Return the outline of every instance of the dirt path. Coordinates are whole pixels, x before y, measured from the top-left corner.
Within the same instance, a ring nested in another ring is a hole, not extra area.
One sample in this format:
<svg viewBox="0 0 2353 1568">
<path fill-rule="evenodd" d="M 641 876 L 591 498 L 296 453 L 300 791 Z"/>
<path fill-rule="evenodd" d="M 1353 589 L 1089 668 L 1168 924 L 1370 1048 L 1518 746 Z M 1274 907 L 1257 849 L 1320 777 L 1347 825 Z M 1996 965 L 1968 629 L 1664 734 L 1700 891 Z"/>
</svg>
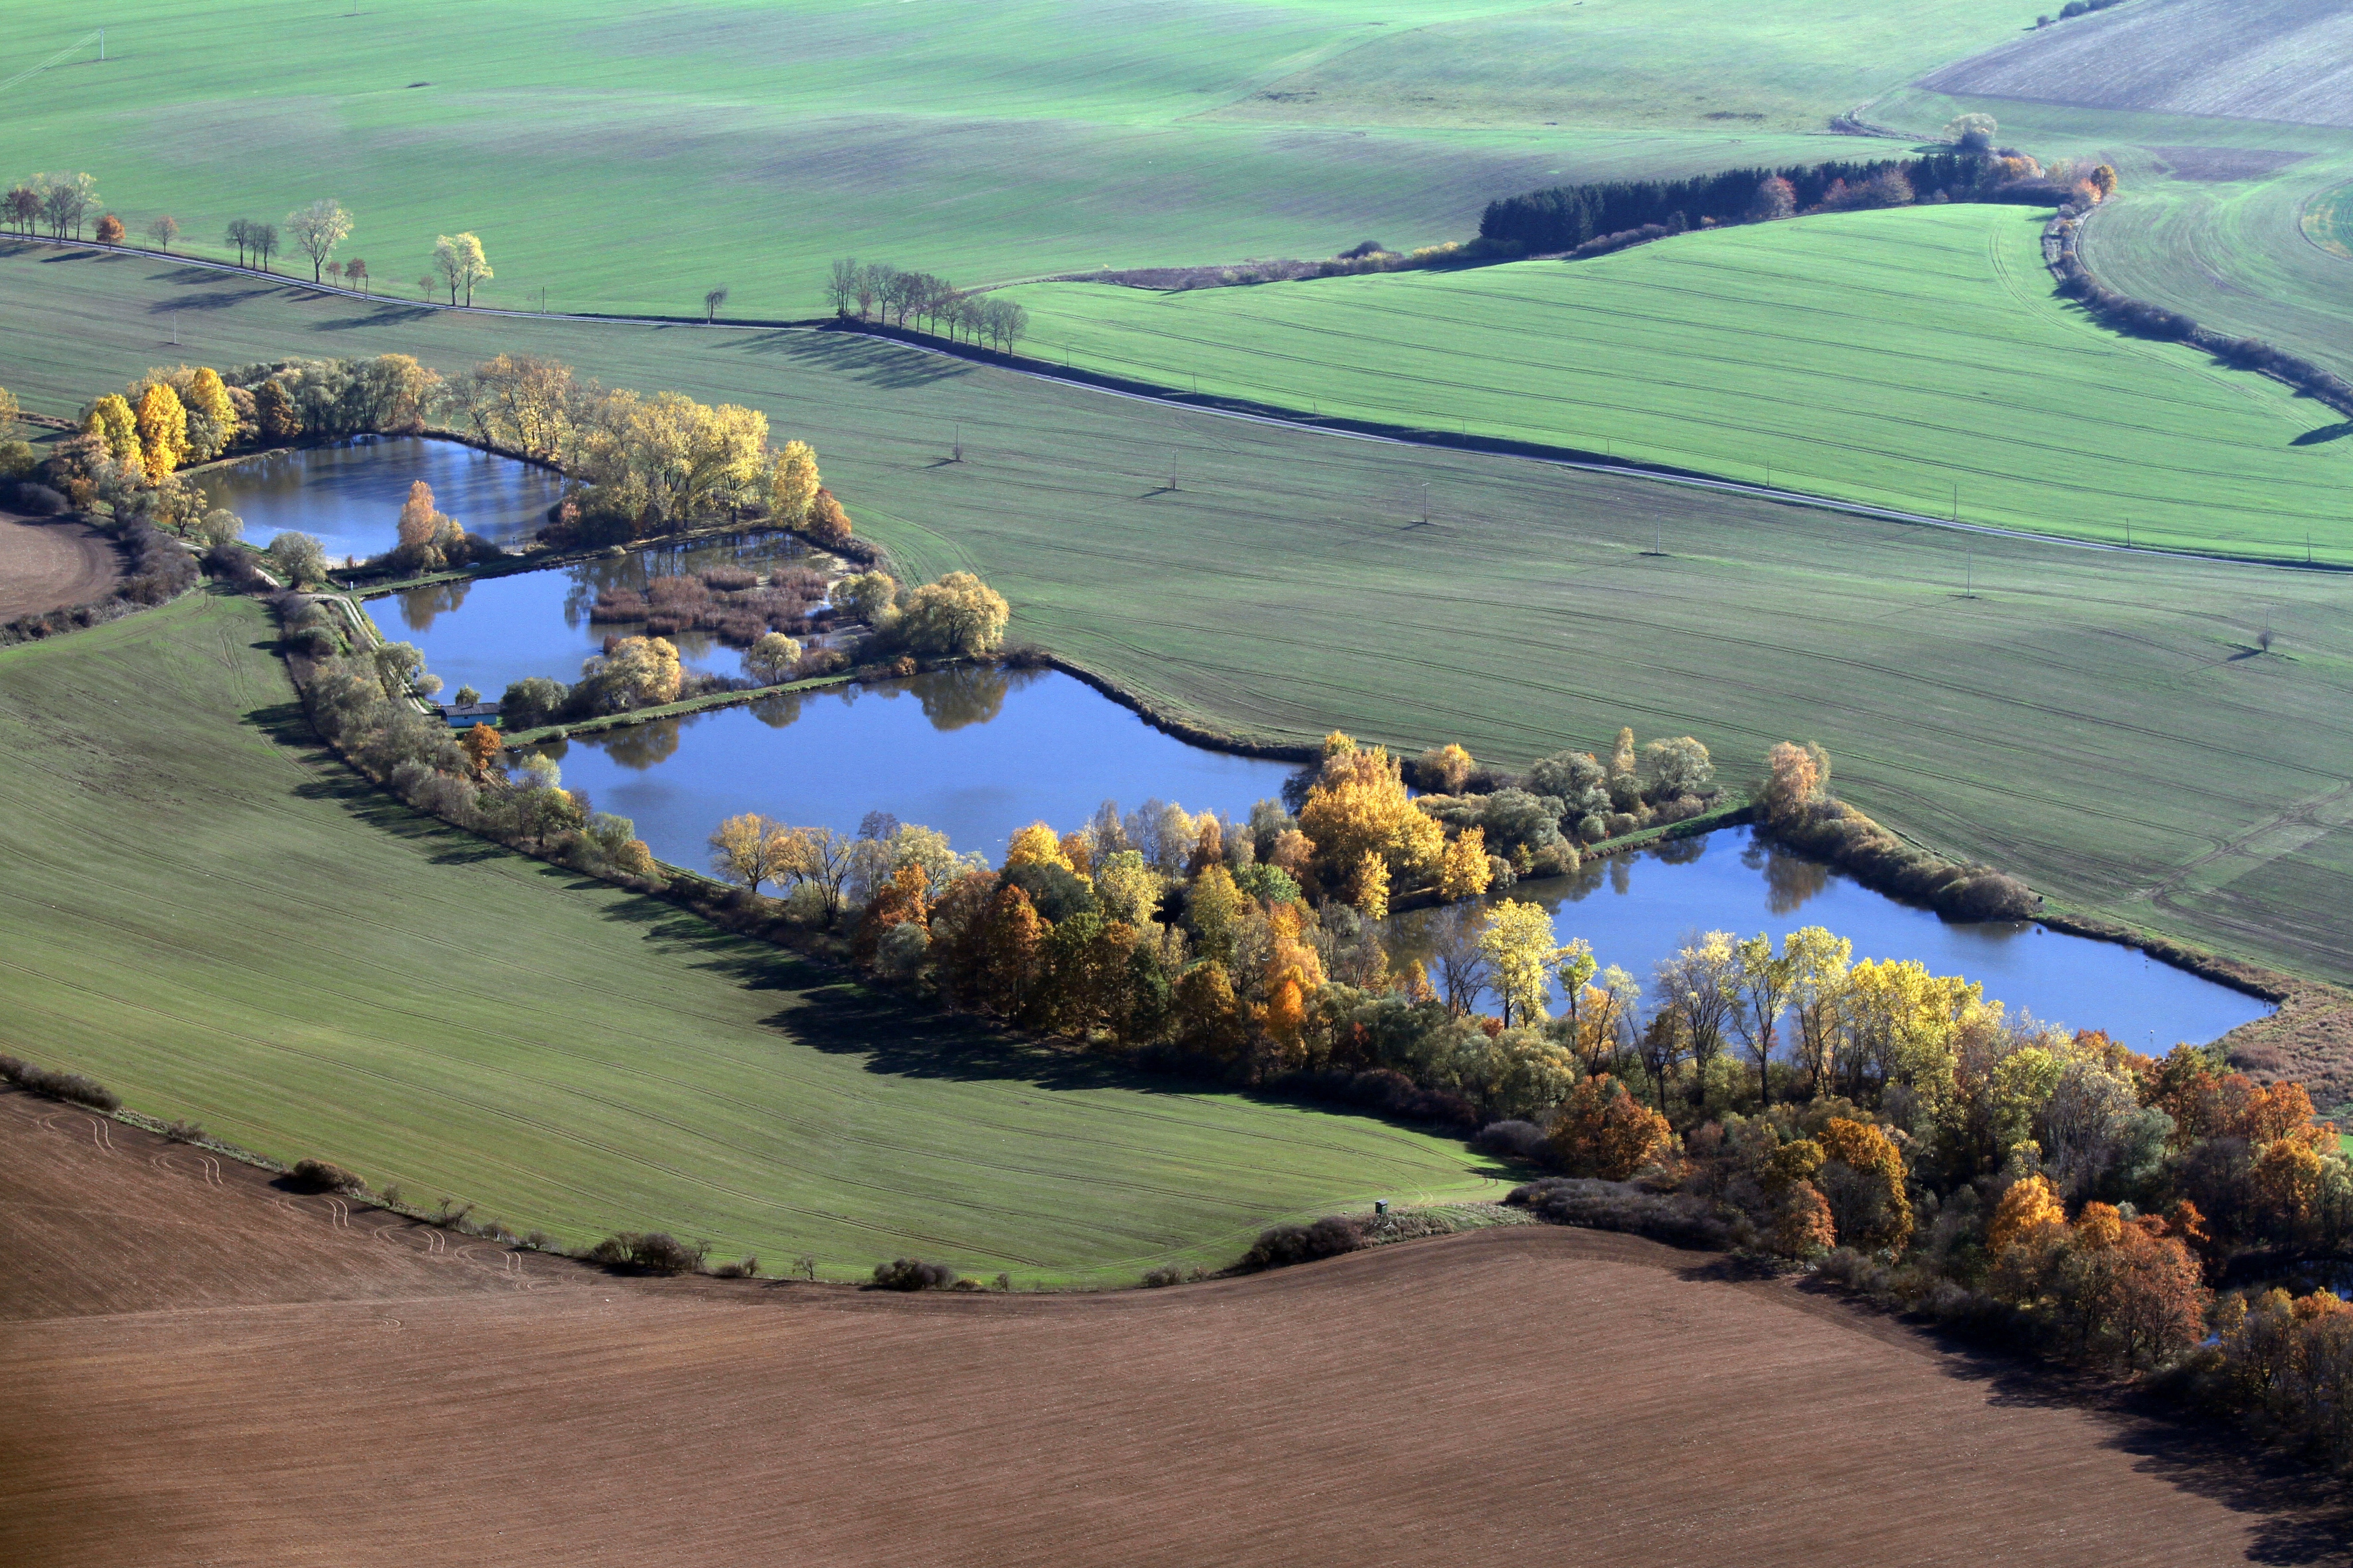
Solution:
<svg viewBox="0 0 2353 1568">
<path fill-rule="evenodd" d="M 105 598 L 121 576 L 121 560 L 113 544 L 104 534 L 77 521 L 62 519 L 28 519 L 0 511 L 0 621 Z"/>
<path fill-rule="evenodd" d="M 1388 1248 L 1251 1279 L 1090 1297 L 888 1297 L 811 1285 L 625 1280 L 482 1243 L 274 1189 L 265 1177 L 114 1124 L 101 1144 L 86 1112 L 0 1093 L 0 1311 L 20 1321 L 0 1339 L 0 1562 L 388 1565 L 977 1561 L 1011 1564 L 1643 1564 L 1647 1568 L 1818 1563 L 2170 1565 L 2332 1561 L 2340 1544 L 2313 1475 L 2260 1476 L 2155 1425 L 2070 1403 L 1838 1300 L 1717 1276 L 1714 1260 L 1631 1238 L 1531 1226 Z"/>
</svg>

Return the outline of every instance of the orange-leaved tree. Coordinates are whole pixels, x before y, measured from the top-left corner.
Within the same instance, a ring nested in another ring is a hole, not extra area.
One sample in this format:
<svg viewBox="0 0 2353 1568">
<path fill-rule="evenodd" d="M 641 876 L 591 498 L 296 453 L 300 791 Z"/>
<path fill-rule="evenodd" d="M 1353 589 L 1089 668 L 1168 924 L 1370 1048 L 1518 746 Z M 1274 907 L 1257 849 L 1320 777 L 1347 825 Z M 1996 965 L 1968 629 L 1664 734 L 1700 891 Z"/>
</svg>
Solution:
<svg viewBox="0 0 2353 1568">
<path fill-rule="evenodd" d="M 1574 1175 L 1620 1181 L 1672 1150 L 1674 1134 L 1665 1118 L 1641 1104 L 1620 1081 L 1605 1073 L 1584 1079 L 1572 1089 L 1556 1114 L 1550 1131 L 1551 1144 L 1565 1169 Z"/>
</svg>

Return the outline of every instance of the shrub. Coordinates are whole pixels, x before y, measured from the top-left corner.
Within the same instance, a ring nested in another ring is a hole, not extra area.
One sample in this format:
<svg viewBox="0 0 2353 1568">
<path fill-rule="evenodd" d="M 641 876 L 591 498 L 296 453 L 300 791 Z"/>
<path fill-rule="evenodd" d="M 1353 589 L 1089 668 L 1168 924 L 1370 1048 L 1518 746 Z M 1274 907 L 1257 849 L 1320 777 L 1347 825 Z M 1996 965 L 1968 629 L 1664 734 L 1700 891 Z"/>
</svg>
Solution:
<svg viewBox="0 0 2353 1568">
<path fill-rule="evenodd" d="M 872 1272 L 871 1288 L 902 1291 L 914 1291 L 953 1288 L 957 1282 L 956 1271 L 950 1266 L 911 1258 L 899 1258 L 887 1263 L 877 1264 Z"/>
<path fill-rule="evenodd" d="M 163 1134 L 168 1141 L 183 1143 L 202 1142 L 206 1137 L 206 1130 L 200 1124 L 189 1120 L 180 1119 L 171 1122 L 163 1131 Z"/>
<path fill-rule="evenodd" d="M 306 1157 L 297 1163 L 290 1174 L 294 1182 L 311 1191 L 331 1193 L 355 1193 L 364 1190 L 365 1183 L 357 1174 L 328 1162 Z"/>
<path fill-rule="evenodd" d="M 0 1079 L 25 1089 L 110 1113 L 120 1108 L 119 1095 L 82 1075 L 37 1067 L 11 1056 L 0 1055 Z"/>
<path fill-rule="evenodd" d="M 0 505 L 25 516 L 46 517 L 59 515 L 67 510 L 66 498 L 57 490 L 42 484 L 19 480 L 0 485 Z"/>
<path fill-rule="evenodd" d="M 666 1232 L 642 1233 L 622 1232 L 604 1239 L 587 1252 L 587 1259 L 611 1268 L 627 1268 L 651 1274 L 674 1277 L 700 1271 L 709 1249 L 708 1242 L 689 1246 Z"/>
<path fill-rule="evenodd" d="M 1488 1123 L 1473 1140 L 1473 1147 L 1481 1152 L 1535 1163 L 1549 1163 L 1553 1146 L 1546 1131 L 1535 1123 L 1522 1120 L 1510 1120 Z"/>
<path fill-rule="evenodd" d="M 1198 1266 L 1190 1266 L 1173 1263 L 1156 1267 L 1145 1272 L 1142 1283 L 1148 1288 L 1162 1288 L 1197 1281 L 1208 1278 L 1207 1271 Z"/>
<path fill-rule="evenodd" d="M 747 1256 L 739 1260 L 720 1264 L 710 1269 L 713 1276 L 724 1279 L 757 1278 L 760 1273 L 760 1264 L 756 1256 Z"/>
<path fill-rule="evenodd" d="M 1548 1178 L 1516 1188 L 1504 1199 L 1506 1204 L 1525 1207 L 1549 1223 L 1637 1234 L 1680 1247 L 1720 1249 L 1732 1246 L 1736 1238 L 1730 1224 L 1714 1215 L 1704 1201 L 1691 1194 L 1678 1194 L 1662 1196 L 1645 1193 L 1627 1184 L 1572 1177 Z"/>
<path fill-rule="evenodd" d="M 1243 1271 L 1254 1271 L 1313 1261 L 1356 1250 L 1363 1245 L 1362 1223 L 1347 1216 L 1325 1216 L 1307 1226 L 1280 1225 L 1263 1231 L 1237 1266 Z"/>
</svg>

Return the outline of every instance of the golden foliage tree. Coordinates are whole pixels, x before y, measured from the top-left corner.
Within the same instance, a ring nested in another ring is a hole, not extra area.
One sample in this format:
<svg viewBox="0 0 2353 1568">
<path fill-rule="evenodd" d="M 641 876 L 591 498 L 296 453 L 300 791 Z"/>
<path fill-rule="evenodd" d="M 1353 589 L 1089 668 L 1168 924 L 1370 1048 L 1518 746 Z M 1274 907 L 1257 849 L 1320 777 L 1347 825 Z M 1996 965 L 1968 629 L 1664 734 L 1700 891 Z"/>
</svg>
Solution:
<svg viewBox="0 0 2353 1568">
<path fill-rule="evenodd" d="M 1475 763 L 1471 754 L 1457 742 L 1424 752 L 1416 761 L 1417 780 L 1423 788 L 1451 795 L 1459 794 L 1474 771 Z"/>
<path fill-rule="evenodd" d="M 1502 1000 L 1504 1024 L 1509 1028 L 1515 1021 L 1524 1027 L 1547 1016 L 1546 1001 L 1553 966 L 1565 951 L 1556 942 L 1550 915 L 1542 906 L 1526 900 L 1499 900 L 1483 913 L 1476 943 L 1489 968 L 1489 983 Z"/>
<path fill-rule="evenodd" d="M 143 453 L 136 417 L 125 397 L 112 393 L 96 399 L 84 421 L 83 429 L 103 441 L 109 456 L 119 462 L 143 462 Z"/>
<path fill-rule="evenodd" d="M 617 639 L 609 654 L 591 662 L 598 676 L 621 700 L 624 707 L 640 707 L 675 701 L 682 685 L 682 667 L 677 647 L 665 637 L 642 636 Z"/>
<path fill-rule="evenodd" d="M 477 779 L 488 779 L 504 748 L 500 731 L 489 723 L 476 723 L 467 730 L 459 743 L 460 749 L 467 757 L 470 770 Z"/>
<path fill-rule="evenodd" d="M 151 480 L 160 482 L 171 475 L 186 458 L 189 450 L 186 412 L 174 390 L 166 383 L 151 384 L 140 399 L 135 416 L 140 450 Z"/>
<path fill-rule="evenodd" d="M 1402 782 L 1400 764 L 1382 748 L 1359 749 L 1352 740 L 1336 732 L 1326 740 L 1324 765 L 1299 814 L 1299 828 L 1312 844 L 1317 869 L 1331 886 L 1356 882 L 1356 873 L 1368 853 L 1379 857 L 1394 874 L 1410 880 L 1425 880 L 1435 873 L 1444 838 L 1440 824 L 1415 806 Z"/>
<path fill-rule="evenodd" d="M 1008 601 L 971 573 L 955 572 L 914 590 L 898 622 L 899 635 L 914 652 L 971 658 L 991 653 L 1001 646 L 1009 618 Z"/>
<path fill-rule="evenodd" d="M 786 839 L 790 830 L 782 824 L 755 812 L 729 817 L 721 823 L 709 838 L 714 868 L 756 893 L 763 882 L 779 879 L 783 874 Z"/>
<path fill-rule="evenodd" d="M 1485 848 L 1483 828 L 1473 826 L 1462 829 L 1452 840 L 1445 842 L 1440 852 L 1438 872 L 1438 889 L 1440 899 L 1451 902 L 1477 897 L 1487 890 L 1493 875 Z"/>
<path fill-rule="evenodd" d="M 1351 903 L 1369 920 L 1386 920 L 1389 910 L 1391 880 L 1387 861 L 1377 851 L 1367 849 L 1360 858 L 1351 879 Z"/>
<path fill-rule="evenodd" d="M 397 554 L 402 561 L 424 571 L 438 570 L 447 564 L 451 552 L 462 543 L 463 532 L 458 522 L 438 511 L 431 488 L 424 479 L 414 480 L 396 521 Z"/>
<path fill-rule="evenodd" d="M 1221 1061 L 1231 1061 L 1240 1056 L 1246 1041 L 1243 1015 L 1225 965 L 1213 959 L 1196 964 L 1183 974 L 1176 987 L 1174 999 L 1180 1042 L 1192 1050 Z"/>
<path fill-rule="evenodd" d="M 2050 1226 L 2066 1226 L 2065 1211 L 2052 1183 L 2040 1173 L 2012 1183 L 1997 1205 L 1996 1212 L 1987 1229 L 1987 1252 L 1998 1258 L 2012 1247 L 2035 1237 Z"/>
<path fill-rule="evenodd" d="M 198 367 L 188 373 L 188 384 L 180 395 L 185 410 L 192 460 L 206 462 L 225 450 L 236 438 L 239 420 L 220 375 L 209 367 Z"/>
<path fill-rule="evenodd" d="M 770 472 L 768 503 L 773 519 L 790 527 L 803 524 L 821 483 L 815 452 L 806 442 L 792 438 L 774 456 Z"/>
</svg>

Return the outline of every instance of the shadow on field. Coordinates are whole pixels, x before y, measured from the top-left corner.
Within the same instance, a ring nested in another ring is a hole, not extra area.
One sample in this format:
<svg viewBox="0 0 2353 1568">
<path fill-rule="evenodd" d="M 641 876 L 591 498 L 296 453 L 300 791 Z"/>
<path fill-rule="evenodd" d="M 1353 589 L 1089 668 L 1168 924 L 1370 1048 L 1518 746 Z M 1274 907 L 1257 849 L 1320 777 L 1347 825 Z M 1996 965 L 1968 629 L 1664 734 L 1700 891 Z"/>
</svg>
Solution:
<svg viewBox="0 0 2353 1568">
<path fill-rule="evenodd" d="M 435 313 L 423 306 L 386 301 L 369 314 L 324 320 L 315 323 L 317 330 L 332 331 L 406 324 L 429 317 Z M 304 297 L 323 300 L 343 300 L 343 296 L 311 293 L 304 290 Z"/>
<path fill-rule="evenodd" d="M 206 292 L 187 294 L 150 302 L 145 310 L 150 315 L 170 315 L 184 310 L 215 310 L 231 309 L 253 300 L 267 297 L 279 291 L 274 287 L 262 286 L 248 288 L 216 288 Z"/>
<path fill-rule="evenodd" d="M 2209 1419 L 2165 1396 L 2050 1363 L 2038 1363 L 1959 1330 L 1926 1324 L 1866 1304 L 1810 1280 L 1798 1288 L 1811 1311 L 1834 1313 L 1858 1331 L 1931 1352 L 1947 1377 L 1979 1384 L 1989 1405 L 2073 1411 L 2097 1425 L 2102 1446 L 2136 1457 L 2136 1470 L 2257 1519 L 2245 1562 L 2284 1565 L 2344 1563 L 2353 1533 L 2353 1488 L 2317 1468 L 2262 1448 L 2229 1419 Z M 1724 1258 L 1684 1270 L 1685 1277 L 1740 1282 L 1755 1275 L 1741 1260 Z"/>
<path fill-rule="evenodd" d="M 765 354 L 783 353 L 819 369 L 850 374 L 862 383 L 893 390 L 922 387 L 969 374 L 973 367 L 956 360 L 909 351 L 889 342 L 858 334 L 803 331 L 779 331 L 751 336 L 733 345 L 744 352 Z"/>
<path fill-rule="evenodd" d="M 2353 421 L 2345 421 L 2333 425 L 2321 426 L 2306 432 L 2294 438 L 2290 444 L 2296 447 L 2305 447 L 2329 443 L 2353 434 Z"/>
</svg>

